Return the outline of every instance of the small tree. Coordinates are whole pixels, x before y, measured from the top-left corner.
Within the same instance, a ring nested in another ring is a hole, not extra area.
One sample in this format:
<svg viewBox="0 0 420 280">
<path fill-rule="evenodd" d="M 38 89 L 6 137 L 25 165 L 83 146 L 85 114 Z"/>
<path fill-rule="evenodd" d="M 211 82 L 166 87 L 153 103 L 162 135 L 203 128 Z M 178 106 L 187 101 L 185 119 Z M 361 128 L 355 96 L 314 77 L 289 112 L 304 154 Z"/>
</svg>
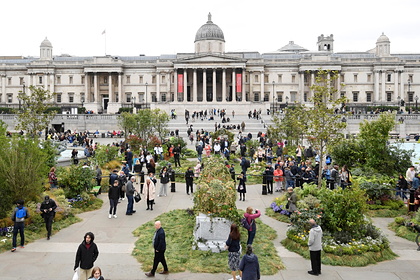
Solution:
<svg viewBox="0 0 420 280">
<path fill-rule="evenodd" d="M 331 145 L 343 139 L 342 131 L 346 126 L 346 122 L 342 122 L 343 115 L 334 113 L 336 109 L 346 102 L 345 97 L 336 97 L 337 89 L 333 86 L 338 77 L 338 71 L 319 70 L 314 84 L 311 88 L 314 94 L 311 100 L 315 105 L 307 110 L 308 117 L 307 121 L 308 129 L 307 133 L 309 142 L 317 149 L 320 157 L 319 172 L 318 174 L 322 174 L 323 162 L 324 155 L 327 149 L 327 145 Z M 318 187 L 321 187 L 322 183 L 322 176 L 319 176 L 318 181 Z"/>
<path fill-rule="evenodd" d="M 17 117 L 18 123 L 16 129 L 20 130 L 21 129 L 25 131 L 32 137 L 36 137 L 37 133 L 44 130 L 49 125 L 51 121 L 57 113 L 56 111 L 49 111 L 48 108 L 52 107 L 51 101 L 57 93 L 50 93 L 49 91 L 39 87 L 30 86 L 30 95 L 21 92 L 18 96 L 18 98 L 23 104 L 22 109 L 17 112 Z"/>
</svg>

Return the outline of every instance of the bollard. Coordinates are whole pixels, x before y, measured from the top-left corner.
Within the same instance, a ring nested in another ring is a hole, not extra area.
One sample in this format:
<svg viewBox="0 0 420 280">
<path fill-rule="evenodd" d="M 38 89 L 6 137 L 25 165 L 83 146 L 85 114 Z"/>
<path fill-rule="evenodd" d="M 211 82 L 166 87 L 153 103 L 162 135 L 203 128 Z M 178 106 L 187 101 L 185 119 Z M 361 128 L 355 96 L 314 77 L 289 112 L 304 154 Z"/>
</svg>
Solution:
<svg viewBox="0 0 420 280">
<path fill-rule="evenodd" d="M 412 187 L 409 191 L 410 191 L 409 204 L 408 211 L 410 212 L 414 212 L 415 210 L 414 195 L 415 191 Z"/>
<path fill-rule="evenodd" d="M 263 178 L 262 185 L 262 195 L 267 195 L 267 182 L 265 174 L 265 171 L 262 177 Z"/>
<path fill-rule="evenodd" d="M 171 170 L 173 171 L 170 174 L 171 188 L 171 192 L 176 192 L 175 177 L 175 171 Z"/>
<path fill-rule="evenodd" d="M 143 193 L 143 188 L 145 180 L 145 176 L 144 171 L 141 171 L 140 174 L 140 193 Z"/>
</svg>

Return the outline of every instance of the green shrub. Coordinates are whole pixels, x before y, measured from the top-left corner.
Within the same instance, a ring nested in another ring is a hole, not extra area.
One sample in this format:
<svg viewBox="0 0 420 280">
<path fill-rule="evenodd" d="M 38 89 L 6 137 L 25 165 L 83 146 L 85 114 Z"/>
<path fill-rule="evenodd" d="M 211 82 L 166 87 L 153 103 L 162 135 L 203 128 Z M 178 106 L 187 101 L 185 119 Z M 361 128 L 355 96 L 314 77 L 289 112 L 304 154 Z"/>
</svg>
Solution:
<svg viewBox="0 0 420 280">
<path fill-rule="evenodd" d="M 73 165 L 66 171 L 62 171 L 65 169 L 59 169 L 58 174 L 60 187 L 64 188 L 65 196 L 68 198 L 73 198 L 87 191 L 90 191 L 95 184 L 94 178 L 95 174 L 94 171 L 89 168 L 84 168 L 80 165 Z"/>
</svg>

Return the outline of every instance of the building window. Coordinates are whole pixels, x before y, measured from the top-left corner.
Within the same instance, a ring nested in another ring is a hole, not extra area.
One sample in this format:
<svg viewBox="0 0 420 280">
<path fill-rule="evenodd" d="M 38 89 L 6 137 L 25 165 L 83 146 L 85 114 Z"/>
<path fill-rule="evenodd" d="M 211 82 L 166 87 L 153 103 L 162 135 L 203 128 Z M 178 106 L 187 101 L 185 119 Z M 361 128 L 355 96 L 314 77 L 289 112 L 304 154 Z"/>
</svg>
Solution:
<svg viewBox="0 0 420 280">
<path fill-rule="evenodd" d="M 270 96 L 269 92 L 265 92 L 264 95 L 264 101 L 268 102 L 269 100 L 269 96 Z"/>
<path fill-rule="evenodd" d="M 68 93 L 69 95 L 69 103 L 74 103 L 74 93 Z"/>
<path fill-rule="evenodd" d="M 269 76 L 268 75 L 264 75 L 264 83 L 269 83 Z"/>
<path fill-rule="evenodd" d="M 143 82 L 143 77 L 141 74 L 139 77 L 139 83 L 142 84 Z"/>
<path fill-rule="evenodd" d="M 106 77 L 104 77 L 104 84 L 108 84 L 108 78 Z"/>
<path fill-rule="evenodd" d="M 81 84 L 85 84 L 85 76 L 81 76 Z"/>
<path fill-rule="evenodd" d="M 130 84 L 130 75 L 126 75 L 126 83 L 129 84 Z"/>
<path fill-rule="evenodd" d="M 44 77 L 40 76 L 38 78 L 38 84 L 43 84 L 43 78 Z"/>
<path fill-rule="evenodd" d="M 69 76 L 69 84 L 73 84 L 73 76 Z"/>
<path fill-rule="evenodd" d="M 282 83 L 282 74 L 278 74 L 278 83 Z"/>
<path fill-rule="evenodd" d="M 59 92 L 56 96 L 56 101 L 57 103 L 61 103 L 62 101 L 62 94 L 60 93 Z"/>
<path fill-rule="evenodd" d="M 303 95 L 304 101 L 304 102 L 308 102 L 308 93 L 306 92 L 304 92 L 304 97 Z"/>
<path fill-rule="evenodd" d="M 277 92 L 277 102 L 283 102 L 283 92 Z"/>
<path fill-rule="evenodd" d="M 12 83 L 12 78 L 10 77 L 8 77 L 8 85 L 11 85 Z"/>
<path fill-rule="evenodd" d="M 296 81 L 296 75 L 292 75 L 292 83 L 295 83 Z"/>
<path fill-rule="evenodd" d="M 259 101 L 259 97 L 260 93 L 258 92 L 254 92 L 254 101 L 257 102 Z"/>
<path fill-rule="evenodd" d="M 12 103 L 13 99 L 12 94 L 10 93 L 8 94 L 7 95 L 7 103 Z"/>
<path fill-rule="evenodd" d="M 344 75 L 345 74 L 341 75 L 340 76 L 340 83 L 344 83 L 345 78 Z"/>
<path fill-rule="evenodd" d="M 248 83 L 248 75 L 245 75 L 245 83 Z"/>
<path fill-rule="evenodd" d="M 388 73 L 387 76 L 387 82 L 391 82 L 392 80 L 392 74 Z"/>
<path fill-rule="evenodd" d="M 358 93 L 360 92 L 355 92 L 357 91 L 353 92 L 353 102 L 358 102 Z"/>
<path fill-rule="evenodd" d="M 354 83 L 357 83 L 358 81 L 358 75 L 356 74 L 354 74 Z"/>
<path fill-rule="evenodd" d="M 297 92 L 290 92 L 290 96 L 291 98 L 290 102 L 292 103 L 296 102 L 297 98 L 296 100 L 297 94 Z"/>
<path fill-rule="evenodd" d="M 80 95 L 80 102 L 83 103 L 81 102 L 86 102 L 87 101 L 85 97 L 85 93 L 83 92 L 81 92 Z"/>
<path fill-rule="evenodd" d="M 145 93 L 143 92 L 138 92 L 139 99 L 139 103 L 140 101 L 141 103 L 145 101 Z"/>
<path fill-rule="evenodd" d="M 157 99 L 156 92 L 152 92 L 151 94 L 152 100 L 152 102 L 157 102 Z"/>
<path fill-rule="evenodd" d="M 411 74 L 410 73 L 408 81 L 411 83 L 413 83 L 413 75 Z"/>
<path fill-rule="evenodd" d="M 21 77 L 19 79 L 19 84 L 22 85 L 24 84 L 24 79 L 25 78 Z"/>
<path fill-rule="evenodd" d="M 345 91 L 341 91 L 340 94 L 341 99 L 342 98 L 346 96 L 346 92 Z"/>
<path fill-rule="evenodd" d="M 372 102 L 372 92 L 366 92 L 366 101 L 368 102 Z"/>
<path fill-rule="evenodd" d="M 260 76 L 256 75 L 254 77 L 254 82 L 257 83 L 259 82 L 259 77 Z"/>
<path fill-rule="evenodd" d="M 371 74 L 367 74 L 367 82 L 370 82 L 368 83 L 372 82 L 372 75 Z"/>
<path fill-rule="evenodd" d="M 304 84 L 307 85 L 308 85 L 308 75 L 304 75 Z"/>
<path fill-rule="evenodd" d="M 127 92 L 126 95 L 126 101 L 127 103 L 131 103 L 131 102 L 132 93 L 131 92 Z"/>
<path fill-rule="evenodd" d="M 414 102 L 414 92 L 408 92 L 408 102 Z"/>
<path fill-rule="evenodd" d="M 391 102 L 392 100 L 392 92 L 386 92 L 386 96 L 387 102 Z"/>
<path fill-rule="evenodd" d="M 61 76 L 56 76 L 56 84 L 61 84 Z"/>
<path fill-rule="evenodd" d="M 156 77 L 154 74 L 152 77 L 152 84 L 155 84 L 156 82 Z"/>
<path fill-rule="evenodd" d="M 166 93 L 162 93 L 161 96 L 161 100 L 162 102 L 166 102 L 167 100 L 166 96 L 167 98 Z"/>
</svg>

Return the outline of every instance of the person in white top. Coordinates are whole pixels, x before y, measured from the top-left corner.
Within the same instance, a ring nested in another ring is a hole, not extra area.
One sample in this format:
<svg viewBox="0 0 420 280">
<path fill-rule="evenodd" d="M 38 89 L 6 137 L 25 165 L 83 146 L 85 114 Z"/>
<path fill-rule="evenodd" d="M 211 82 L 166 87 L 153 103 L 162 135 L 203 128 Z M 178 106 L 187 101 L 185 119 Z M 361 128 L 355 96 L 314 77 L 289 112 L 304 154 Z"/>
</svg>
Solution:
<svg viewBox="0 0 420 280">
<path fill-rule="evenodd" d="M 406 172 L 406 178 L 407 182 L 411 185 L 415 176 L 415 170 L 414 166 L 410 166 Z"/>
</svg>

